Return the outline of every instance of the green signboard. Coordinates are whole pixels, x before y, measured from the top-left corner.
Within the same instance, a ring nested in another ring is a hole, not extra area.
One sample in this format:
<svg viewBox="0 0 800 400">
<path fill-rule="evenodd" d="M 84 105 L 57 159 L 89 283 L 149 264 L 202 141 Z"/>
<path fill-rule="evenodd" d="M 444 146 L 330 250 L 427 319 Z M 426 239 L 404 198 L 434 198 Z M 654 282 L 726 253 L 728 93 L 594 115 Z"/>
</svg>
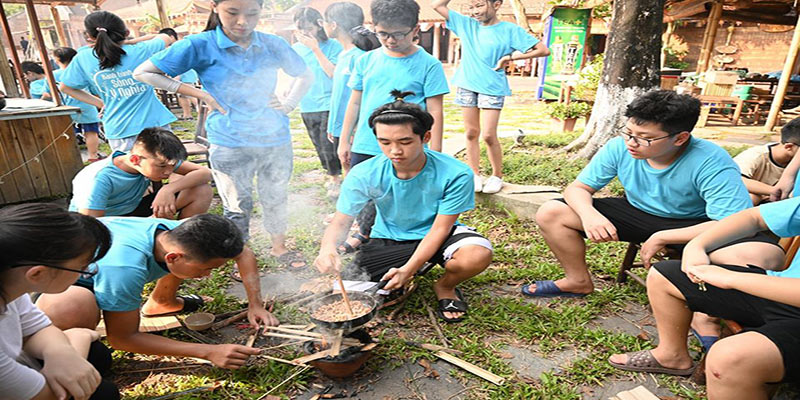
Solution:
<svg viewBox="0 0 800 400">
<path fill-rule="evenodd" d="M 538 94 L 538 98 L 551 99 L 558 99 L 561 83 L 574 78 L 583 65 L 585 45 L 590 23 L 591 9 L 556 8 L 547 20 L 545 28 L 545 41 L 551 53 L 540 68 L 539 74 L 540 78 Z"/>
</svg>

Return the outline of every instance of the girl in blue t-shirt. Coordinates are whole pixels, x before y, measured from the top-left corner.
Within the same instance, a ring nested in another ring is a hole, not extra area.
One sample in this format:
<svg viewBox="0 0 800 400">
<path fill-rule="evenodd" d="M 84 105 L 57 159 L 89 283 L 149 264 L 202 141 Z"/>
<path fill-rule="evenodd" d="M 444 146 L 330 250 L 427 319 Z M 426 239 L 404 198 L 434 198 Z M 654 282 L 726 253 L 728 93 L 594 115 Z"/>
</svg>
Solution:
<svg viewBox="0 0 800 400">
<path fill-rule="evenodd" d="M 364 27 L 364 15 L 362 9 L 357 4 L 350 2 L 339 2 L 331 4 L 326 10 L 323 24 L 326 34 L 341 43 L 343 49 L 338 59 L 333 76 L 330 100 L 330 111 L 326 130 L 328 140 L 334 144 L 333 148 L 338 149 L 340 136 L 347 106 L 350 100 L 351 90 L 347 85 L 356 59 L 366 52 L 380 47 L 380 43 L 374 33 Z M 361 243 L 368 239 L 359 232 L 344 242 L 339 250 L 344 252 L 353 251 Z M 370 204 L 369 208 L 374 215 L 374 206 Z"/>
<path fill-rule="evenodd" d="M 296 28 L 294 34 L 297 41 L 292 47 L 303 59 L 308 67 L 313 71 L 315 79 L 313 84 L 300 103 L 301 117 L 319 157 L 321 164 L 326 171 L 329 179 L 326 185 L 328 189 L 328 195 L 332 197 L 337 193 L 341 178 L 341 165 L 332 142 L 328 141 L 326 129 L 329 116 L 332 81 L 335 65 L 342 50 L 341 44 L 337 41 L 329 38 L 322 26 L 322 15 L 315 9 L 308 7 L 302 7 L 295 13 L 294 20 Z"/>
<path fill-rule="evenodd" d="M 136 79 L 162 89 L 202 100 L 211 109 L 205 123 L 210 144 L 209 157 L 214 179 L 224 206 L 224 215 L 235 223 L 245 237 L 249 238 L 249 222 L 253 207 L 254 178 L 262 211 L 264 228 L 271 236 L 272 246 L 270 254 L 283 264 L 295 267 L 305 266 L 301 253 L 286 248 L 288 184 L 292 169 L 292 148 L 288 114 L 298 105 L 313 81 L 313 75 L 300 57 L 285 40 L 277 36 L 255 31 L 261 12 L 261 0 L 213 0 L 212 12 L 204 32 L 184 38 L 138 67 L 134 75 Z M 286 97 L 279 100 L 275 94 L 278 69 L 296 78 Z M 168 77 L 182 75 L 190 69 L 196 70 L 204 90 Z"/>
<path fill-rule="evenodd" d="M 92 51 L 79 51 L 61 77 L 61 90 L 66 94 L 82 102 L 93 105 L 103 110 L 101 118 L 109 144 L 114 151 L 127 151 L 131 149 L 137 136 L 144 128 L 167 125 L 176 120 L 175 116 L 158 100 L 152 88 L 133 79 L 132 75 L 135 68 L 154 54 L 173 43 L 173 39 L 164 33 L 137 39 L 135 45 L 125 41 L 129 32 L 124 23 L 117 15 L 106 11 L 95 11 L 86 17 L 84 21 L 86 32 L 92 42 Z M 88 88 L 94 93 L 99 94 L 99 98 L 83 90 Z"/>
</svg>

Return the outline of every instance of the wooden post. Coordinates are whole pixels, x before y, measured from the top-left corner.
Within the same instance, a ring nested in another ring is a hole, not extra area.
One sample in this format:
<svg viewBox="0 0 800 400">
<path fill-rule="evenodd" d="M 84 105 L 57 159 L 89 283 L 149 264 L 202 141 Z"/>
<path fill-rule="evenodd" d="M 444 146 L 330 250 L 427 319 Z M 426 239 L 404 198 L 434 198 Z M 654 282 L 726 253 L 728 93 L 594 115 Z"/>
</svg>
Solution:
<svg viewBox="0 0 800 400">
<path fill-rule="evenodd" d="M 434 22 L 433 35 L 433 56 L 439 61 L 441 57 L 441 28 L 438 22 Z"/>
<path fill-rule="evenodd" d="M 699 73 L 703 73 L 709 69 L 711 56 L 722 12 L 722 1 L 715 1 L 713 5 L 707 21 L 706 31 L 707 35 L 704 39 L 703 47 L 699 56 L 696 72 Z"/>
<path fill-rule="evenodd" d="M 6 54 L 5 49 L 0 41 L 0 76 L 2 79 L 4 86 L 5 93 L 7 97 L 20 97 L 20 95 L 12 69 L 7 61 L 5 61 L 9 59 Z"/>
<path fill-rule="evenodd" d="M 165 9 L 164 7 L 163 0 L 155 0 L 156 2 L 159 17 L 160 23 L 162 29 L 165 28 L 169 27 L 170 23 Z"/>
<path fill-rule="evenodd" d="M 0 0 L 0 22 L 2 25 L 4 35 L 10 46 L 11 52 L 11 57 L 20 88 L 23 94 L 26 98 L 30 98 L 29 89 L 25 83 L 25 79 L 22 72 L 20 60 L 16 50 L 15 44 L 5 12 L 2 7 L 2 0 Z"/>
<path fill-rule="evenodd" d="M 54 25 L 56 29 L 57 36 L 61 47 L 69 47 L 67 39 L 58 11 L 56 7 L 51 5 L 50 8 L 51 13 Z"/>
<path fill-rule="evenodd" d="M 39 22 L 34 5 L 33 0 L 26 0 L 27 13 L 34 37 L 39 48 L 40 55 L 42 66 L 45 72 L 45 77 L 48 83 L 53 100 L 58 106 L 63 105 L 59 90 L 53 75 L 49 56 L 44 41 Z"/>
<path fill-rule="evenodd" d="M 772 131 L 777 123 L 778 116 L 790 81 L 791 75 L 797 58 L 800 45 L 800 18 L 798 20 L 785 62 L 784 66 L 770 109 L 765 126 L 767 131 Z"/>
</svg>

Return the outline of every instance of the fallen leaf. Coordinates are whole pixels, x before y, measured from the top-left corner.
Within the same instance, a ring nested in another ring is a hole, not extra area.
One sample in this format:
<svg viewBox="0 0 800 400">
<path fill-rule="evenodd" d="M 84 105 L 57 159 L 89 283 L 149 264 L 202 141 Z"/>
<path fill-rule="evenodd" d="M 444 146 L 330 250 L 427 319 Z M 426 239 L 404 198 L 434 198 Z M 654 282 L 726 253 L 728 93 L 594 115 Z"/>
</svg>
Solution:
<svg viewBox="0 0 800 400">
<path fill-rule="evenodd" d="M 439 377 L 439 373 L 433 369 L 430 363 L 427 359 L 419 359 L 418 364 L 424 368 L 424 374 L 428 377 L 436 379 L 440 378 Z"/>
<path fill-rule="evenodd" d="M 637 337 L 638 338 L 642 340 L 650 340 L 649 335 L 646 331 L 642 330 L 641 330 Z"/>
<path fill-rule="evenodd" d="M 504 352 L 499 354 L 499 357 L 505 359 L 513 359 L 514 357 L 514 355 L 508 352 Z"/>
</svg>

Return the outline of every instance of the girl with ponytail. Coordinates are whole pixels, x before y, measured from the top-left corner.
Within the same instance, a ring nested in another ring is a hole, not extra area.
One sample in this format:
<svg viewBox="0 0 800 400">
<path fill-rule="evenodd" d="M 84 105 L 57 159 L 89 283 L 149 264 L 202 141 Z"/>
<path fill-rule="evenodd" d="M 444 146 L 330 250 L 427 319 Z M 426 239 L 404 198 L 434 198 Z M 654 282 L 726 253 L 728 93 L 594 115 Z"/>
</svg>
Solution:
<svg viewBox="0 0 800 400">
<path fill-rule="evenodd" d="M 261 0 L 212 0 L 212 11 L 205 31 L 185 38 L 139 66 L 134 73 L 134 78 L 167 91 L 197 98 L 205 102 L 210 110 L 206 123 L 213 176 L 224 206 L 224 215 L 236 224 L 247 240 L 249 236 L 249 221 L 253 207 L 253 179 L 258 176 L 256 189 L 262 209 L 265 230 L 272 236 L 272 254 L 283 264 L 298 267 L 305 266 L 299 253 L 286 248 L 288 181 L 291 176 L 293 159 L 288 114 L 296 107 L 312 83 L 314 76 L 303 60 L 283 38 L 255 30 L 261 16 Z M 278 69 L 296 78 L 286 97 L 279 100 L 275 94 Z M 191 69 L 196 71 L 203 86 L 201 90 L 168 77 L 180 75 Z"/>
<path fill-rule="evenodd" d="M 154 93 L 153 88 L 132 79 L 133 70 L 151 56 L 173 43 L 173 39 L 164 33 L 136 39 L 136 43 L 126 41 L 129 32 L 121 18 L 107 11 L 95 11 L 85 18 L 84 25 L 92 46 L 91 50 L 79 51 L 62 75 L 60 88 L 66 94 L 82 102 L 93 105 L 103 110 L 101 119 L 112 150 L 125 152 L 131 149 L 137 136 L 144 128 L 166 126 L 177 119 L 158 99 Z"/>
</svg>

